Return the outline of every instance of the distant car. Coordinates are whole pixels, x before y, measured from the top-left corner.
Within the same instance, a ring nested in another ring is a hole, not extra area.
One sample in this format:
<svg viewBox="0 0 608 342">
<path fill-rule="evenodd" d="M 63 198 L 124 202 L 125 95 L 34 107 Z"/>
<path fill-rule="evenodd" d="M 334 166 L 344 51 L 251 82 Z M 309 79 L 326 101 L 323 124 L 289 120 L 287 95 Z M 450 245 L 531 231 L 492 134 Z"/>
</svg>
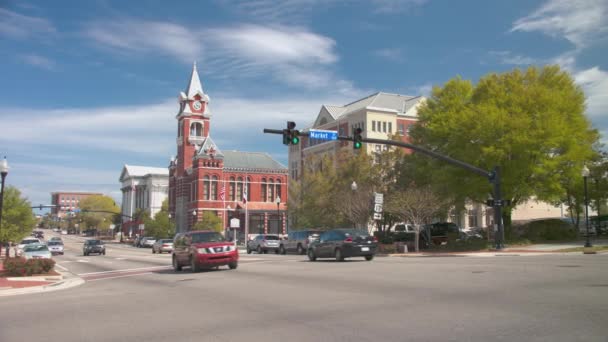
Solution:
<svg viewBox="0 0 608 342">
<path fill-rule="evenodd" d="M 66 230 L 61 230 L 61 235 L 67 235 L 68 233 L 68 231 Z"/>
<path fill-rule="evenodd" d="M 307 253 L 310 261 L 316 261 L 317 258 L 334 258 L 338 261 L 342 261 L 346 258 L 353 257 L 363 257 L 370 262 L 373 259 L 377 249 L 377 241 L 375 237 L 370 236 L 367 231 L 352 229 L 335 229 L 325 232 L 320 235 L 318 240 L 313 241 L 309 246 Z"/>
<path fill-rule="evenodd" d="M 141 239 L 139 243 L 139 247 L 146 248 L 151 248 L 155 242 L 156 240 L 156 238 L 152 237 L 145 237 Z"/>
<path fill-rule="evenodd" d="M 280 243 L 280 239 L 278 235 L 272 234 L 260 234 L 253 239 L 248 242 L 246 248 L 247 253 L 249 254 L 253 251 L 255 251 L 259 254 L 263 253 L 266 254 L 270 249 L 276 253 L 280 252 L 279 251 Z"/>
<path fill-rule="evenodd" d="M 135 247 L 139 247 L 140 240 L 144 237 L 141 236 L 137 236 L 133 241 L 133 244 L 131 244 Z"/>
<path fill-rule="evenodd" d="M 39 243 L 32 243 L 34 244 L 29 244 L 24 247 L 22 256 L 27 260 L 32 259 L 51 259 L 52 255 L 47 246 L 43 244 Z"/>
<path fill-rule="evenodd" d="M 87 256 L 93 253 L 101 254 L 105 255 L 106 253 L 105 245 L 102 240 L 92 239 L 88 239 L 90 240 L 85 240 L 83 247 L 83 255 Z"/>
<path fill-rule="evenodd" d="M 58 228 L 53 228 L 52 231 L 55 232 L 59 232 L 62 231 Z"/>
<path fill-rule="evenodd" d="M 238 259 L 239 257 L 238 250 L 233 243 L 228 241 L 219 233 L 211 231 L 189 231 L 191 232 L 179 233 L 174 237 L 174 247 L 172 255 L 172 264 L 175 271 L 181 271 L 183 266 L 189 265 L 192 271 L 196 272 L 203 268 L 217 267 L 226 265 L 231 269 L 236 269 L 238 265 Z"/>
<path fill-rule="evenodd" d="M 301 255 L 305 254 L 308 247 L 310 241 L 319 235 L 323 231 L 319 230 L 301 230 L 299 231 L 293 231 L 289 232 L 287 238 L 280 241 L 279 252 L 280 254 L 284 254 L 295 251 L 296 253 Z"/>
<path fill-rule="evenodd" d="M 52 240 L 47 243 L 48 248 L 53 255 L 57 254 L 64 255 L 64 245 L 62 241 L 60 240 Z"/>
<path fill-rule="evenodd" d="M 152 252 L 153 254 L 157 253 L 161 254 L 164 252 L 171 253 L 173 250 L 173 239 L 159 239 L 153 244 L 152 248 Z"/>
<path fill-rule="evenodd" d="M 62 238 L 60 237 L 51 237 L 49 241 L 62 241 Z"/>
<path fill-rule="evenodd" d="M 17 246 L 17 255 L 21 255 L 23 251 L 25 246 L 31 244 L 40 244 L 42 243 L 40 239 L 36 238 L 24 238 Z"/>
</svg>

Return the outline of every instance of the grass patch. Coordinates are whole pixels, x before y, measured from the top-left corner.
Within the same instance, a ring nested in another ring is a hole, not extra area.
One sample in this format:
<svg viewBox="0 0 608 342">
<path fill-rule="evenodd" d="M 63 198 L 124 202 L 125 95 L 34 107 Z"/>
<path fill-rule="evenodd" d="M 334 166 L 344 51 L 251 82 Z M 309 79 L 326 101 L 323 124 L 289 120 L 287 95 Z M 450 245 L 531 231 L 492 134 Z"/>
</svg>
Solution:
<svg viewBox="0 0 608 342">
<path fill-rule="evenodd" d="M 492 243 L 488 243 L 486 240 L 480 239 L 479 240 L 457 241 L 450 241 L 444 245 L 434 245 L 427 250 L 433 252 L 462 252 L 475 251 L 488 250 Z"/>
<path fill-rule="evenodd" d="M 597 252 L 604 251 L 608 251 L 608 246 L 594 246 L 589 248 L 581 247 L 577 247 L 562 249 L 556 251 L 558 252 L 582 252 L 586 250 L 594 251 Z"/>
</svg>

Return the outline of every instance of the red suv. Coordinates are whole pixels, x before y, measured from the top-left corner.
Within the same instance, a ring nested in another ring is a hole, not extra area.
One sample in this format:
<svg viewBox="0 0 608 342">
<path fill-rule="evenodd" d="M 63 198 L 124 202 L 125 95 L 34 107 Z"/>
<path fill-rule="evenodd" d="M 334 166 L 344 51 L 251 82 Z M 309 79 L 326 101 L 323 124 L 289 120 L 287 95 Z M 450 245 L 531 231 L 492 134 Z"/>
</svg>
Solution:
<svg viewBox="0 0 608 342">
<path fill-rule="evenodd" d="M 189 231 L 191 232 L 180 233 L 175 236 L 172 257 L 173 269 L 180 272 L 183 266 L 190 266 L 192 271 L 196 272 L 203 268 L 209 268 L 228 265 L 230 269 L 236 269 L 238 264 L 238 251 L 233 243 L 226 240 L 221 234 L 211 231 Z"/>
</svg>

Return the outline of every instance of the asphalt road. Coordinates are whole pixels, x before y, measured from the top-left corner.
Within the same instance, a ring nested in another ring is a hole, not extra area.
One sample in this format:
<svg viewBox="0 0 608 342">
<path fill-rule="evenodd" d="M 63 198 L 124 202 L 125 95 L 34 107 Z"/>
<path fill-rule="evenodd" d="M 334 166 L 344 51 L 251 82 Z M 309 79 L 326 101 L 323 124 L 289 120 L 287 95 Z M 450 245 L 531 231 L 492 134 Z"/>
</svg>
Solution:
<svg viewBox="0 0 608 342">
<path fill-rule="evenodd" d="M 571 255 L 476 257 L 377 258 L 370 262 L 359 259 L 343 262 L 325 261 L 309 263 L 303 255 L 242 255 L 238 270 L 223 269 L 198 273 L 187 270 L 176 273 L 169 269 L 169 255 L 152 255 L 149 249 L 140 249 L 124 246 L 109 246 L 107 255 L 82 257 L 80 241 L 68 242 L 68 254 L 56 258 L 59 265 L 87 279 L 84 285 L 63 291 L 3 298 L 0 304 L 0 341 L 247 341 L 608 341 L 608 255 Z"/>
</svg>

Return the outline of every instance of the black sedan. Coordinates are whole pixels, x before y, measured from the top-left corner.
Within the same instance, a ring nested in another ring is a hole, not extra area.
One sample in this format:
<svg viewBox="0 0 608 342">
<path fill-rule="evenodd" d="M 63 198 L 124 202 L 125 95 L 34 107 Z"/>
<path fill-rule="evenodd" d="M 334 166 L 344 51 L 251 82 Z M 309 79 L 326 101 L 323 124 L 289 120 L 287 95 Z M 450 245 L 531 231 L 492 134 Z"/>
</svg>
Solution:
<svg viewBox="0 0 608 342">
<path fill-rule="evenodd" d="M 353 257 L 363 257 L 370 262 L 373 258 L 377 249 L 377 241 L 375 237 L 370 236 L 367 231 L 352 229 L 336 229 L 323 232 L 318 239 L 309 244 L 307 252 L 309 260 L 314 261 L 318 258 L 334 258 L 338 261 L 342 261 L 346 258 Z"/>
<path fill-rule="evenodd" d="M 92 253 L 102 254 L 105 255 L 106 253 L 105 245 L 102 240 L 93 239 L 89 239 L 84 242 L 83 249 L 83 256 L 87 256 Z"/>
</svg>

